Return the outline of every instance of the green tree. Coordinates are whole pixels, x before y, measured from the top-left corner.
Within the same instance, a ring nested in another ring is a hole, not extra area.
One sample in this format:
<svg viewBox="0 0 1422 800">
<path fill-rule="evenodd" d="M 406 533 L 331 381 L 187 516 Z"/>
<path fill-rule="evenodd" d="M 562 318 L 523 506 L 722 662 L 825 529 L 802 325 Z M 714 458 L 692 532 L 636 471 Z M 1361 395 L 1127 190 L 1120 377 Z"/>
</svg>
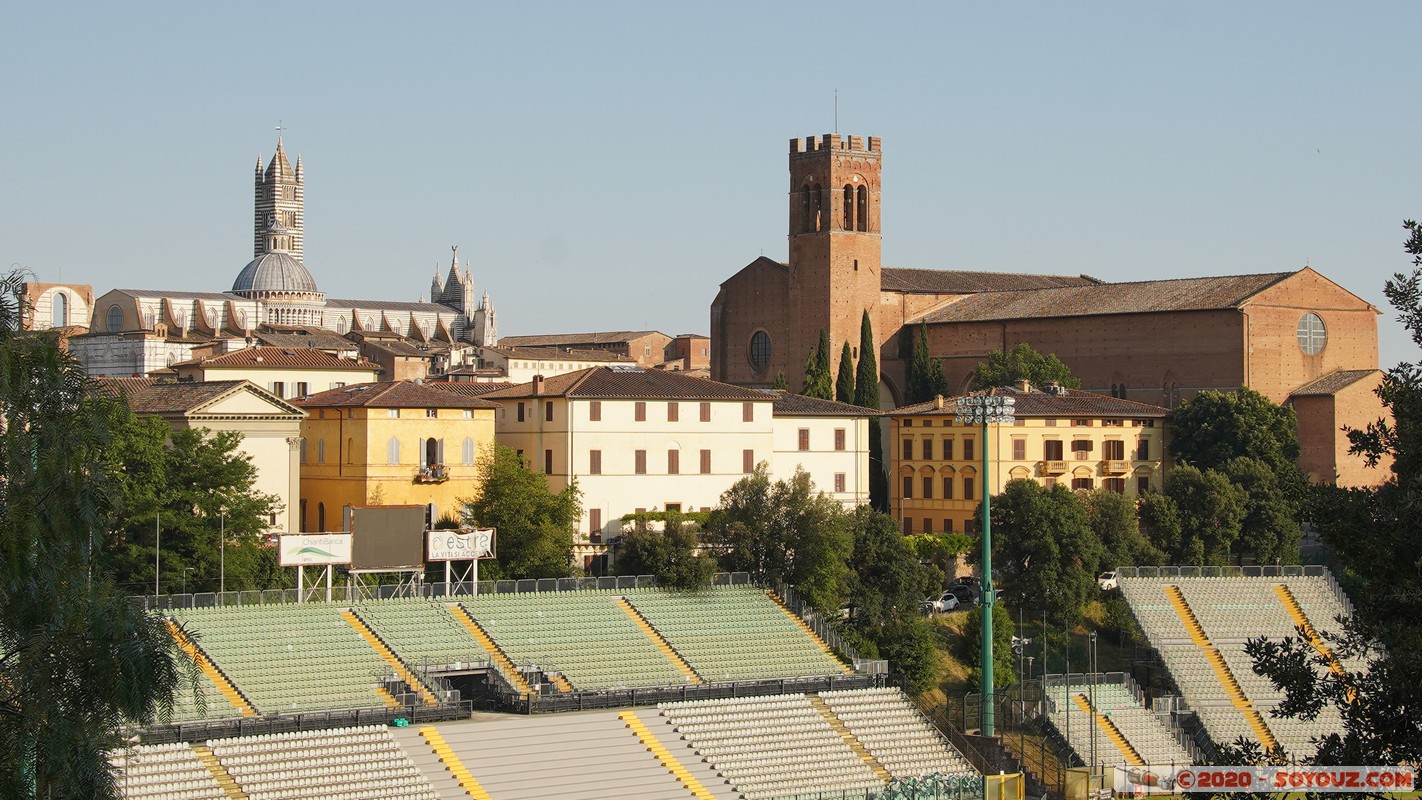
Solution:
<svg viewBox="0 0 1422 800">
<path fill-rule="evenodd" d="M 908 370 L 907 404 L 915 404 L 929 401 L 940 395 L 947 396 L 950 392 L 943 370 L 942 361 L 931 356 L 927 333 L 927 324 L 921 322 Z"/>
<path fill-rule="evenodd" d="M 1291 407 L 1278 405 L 1252 389 L 1242 388 L 1231 392 L 1205 391 L 1182 403 L 1176 410 L 1171 423 L 1172 442 L 1171 449 L 1177 459 L 1203 470 L 1222 468 L 1226 462 L 1239 457 L 1253 457 L 1276 469 L 1293 468 L 1299 455 L 1297 436 L 1297 416 Z"/>
<path fill-rule="evenodd" d="M 0 771 L 0 798 L 114 798 L 118 796 L 105 752 L 120 745 L 123 725 L 147 725 L 166 716 L 185 667 L 162 621 L 129 603 L 112 583 L 110 558 L 101 541 L 112 499 L 110 416 L 116 413 L 112 401 L 93 395 L 81 368 L 50 333 L 17 333 L 23 310 L 22 274 L 0 277 Z"/>
<path fill-rule="evenodd" d="M 1181 539 L 1176 549 L 1169 557 L 1173 564 L 1200 564 L 1223 563 L 1228 559 L 1234 545 L 1240 536 L 1246 512 L 1246 498 L 1243 490 L 1222 473 L 1212 470 L 1200 470 L 1187 464 L 1175 468 L 1165 482 L 1164 490 L 1177 508 L 1181 530 Z"/>
<path fill-rule="evenodd" d="M 699 552 L 699 525 L 679 512 L 670 511 L 665 514 L 664 530 L 657 530 L 649 526 L 639 526 L 619 537 L 614 570 L 617 575 L 655 575 L 663 587 L 678 590 L 693 590 L 707 585 L 715 569 L 715 562 L 710 557 Z"/>
<path fill-rule="evenodd" d="M 958 557 L 968 552 L 973 546 L 974 538 L 962 533 L 920 533 L 904 537 L 906 541 L 920 562 L 936 566 L 945 576 L 954 569 Z"/>
<path fill-rule="evenodd" d="M 880 408 L 879 383 L 879 373 L 876 354 L 877 348 L 870 317 L 867 310 L 862 315 L 859 351 L 860 355 L 856 371 L 854 404 L 861 407 L 876 410 Z M 871 506 L 877 510 L 888 512 L 888 478 L 883 456 L 881 422 L 879 417 L 871 416 L 869 420 L 869 490 Z"/>
<path fill-rule="evenodd" d="M 1153 491 L 1143 494 L 1140 498 L 1138 508 L 1138 516 L 1141 532 L 1152 547 L 1161 552 L 1167 561 L 1171 560 L 1174 554 L 1180 551 L 1183 537 L 1183 531 L 1179 511 L 1171 497 L 1160 492 Z"/>
<path fill-rule="evenodd" d="M 993 607 L 993 653 L 994 683 L 998 688 L 1017 682 L 1016 657 L 1011 647 L 1016 628 L 1015 622 L 1004 604 L 996 603 Z M 982 647 L 982 616 L 979 612 L 968 615 L 960 642 L 960 656 L 964 664 L 969 668 L 967 682 L 969 689 L 973 691 L 981 691 Z"/>
<path fill-rule="evenodd" d="M 1011 385 L 1020 379 L 1026 379 L 1036 386 L 1042 386 L 1051 380 L 1066 388 L 1080 388 L 1080 380 L 1073 376 L 1068 366 L 1053 354 L 1043 355 L 1023 341 L 1008 351 L 995 350 L 988 354 L 987 360 L 978 364 L 971 382 L 971 389 L 982 390 Z"/>
<path fill-rule="evenodd" d="M 846 341 L 843 345 L 836 381 L 835 392 L 835 400 L 842 403 L 853 404 L 855 396 L 855 368 L 851 346 Z"/>
<path fill-rule="evenodd" d="M 473 497 L 461 500 L 464 524 L 498 530 L 497 560 L 481 567 L 481 580 L 563 577 L 570 575 L 573 533 L 581 514 L 581 494 L 575 483 L 556 493 L 550 491 L 545 476 L 530 471 L 514 449 L 496 444 L 492 450 L 481 455 L 478 464 L 478 491 Z"/>
<path fill-rule="evenodd" d="M 850 584 L 850 600 L 855 609 L 854 620 L 874 638 L 889 624 L 904 617 L 917 617 L 919 600 L 935 594 L 942 582 L 942 573 L 933 567 L 926 567 L 919 559 L 908 539 L 901 534 L 895 519 L 862 505 L 850 514 L 849 525 L 853 535 L 853 549 L 851 561 L 853 572 Z"/>
<path fill-rule="evenodd" d="M 788 390 L 788 382 L 783 370 L 777 372 L 773 386 L 774 389 L 781 390 Z"/>
<path fill-rule="evenodd" d="M 805 396 L 829 400 L 834 399 L 834 381 L 831 373 L 830 352 L 830 344 L 827 331 L 821 329 L 818 346 L 807 356 L 804 384 L 801 393 Z"/>
<path fill-rule="evenodd" d="M 1282 473 L 1261 460 L 1248 457 L 1239 457 L 1226 462 L 1219 471 L 1244 492 L 1245 515 L 1242 521 L 1237 551 L 1251 553 L 1258 563 L 1296 564 L 1299 560 L 1299 544 L 1302 537 L 1301 506 L 1291 482 L 1297 471 L 1292 465 Z"/>
<path fill-rule="evenodd" d="M 1097 590 L 1095 579 L 1107 554 L 1090 528 L 1084 504 L 1078 495 L 1059 484 L 1049 489 L 1028 478 L 1008 481 L 1002 494 L 993 498 L 992 507 L 994 569 L 1001 572 L 1004 594 L 1020 603 L 1040 600 L 1052 619 L 1062 624 L 1073 625 L 1079 621 L 1084 606 Z M 975 564 L 981 560 L 976 548 L 968 554 Z"/>
<path fill-rule="evenodd" d="M 811 605 L 823 611 L 836 610 L 846 597 L 850 574 L 848 560 L 854 546 L 847 515 L 839 504 L 816 489 L 808 474 L 799 469 L 789 480 L 770 481 L 767 466 L 762 461 L 751 475 L 736 482 L 722 496 L 719 506 L 712 511 L 706 523 L 707 539 L 725 571 L 747 571 L 758 585 L 792 584 Z"/>
<path fill-rule="evenodd" d="M 1160 565 L 1165 557 L 1142 533 L 1135 502 L 1122 493 L 1098 490 L 1085 495 L 1083 499 L 1090 528 L 1100 542 L 1105 552 L 1103 567 L 1108 568 L 1135 565 Z"/>
</svg>

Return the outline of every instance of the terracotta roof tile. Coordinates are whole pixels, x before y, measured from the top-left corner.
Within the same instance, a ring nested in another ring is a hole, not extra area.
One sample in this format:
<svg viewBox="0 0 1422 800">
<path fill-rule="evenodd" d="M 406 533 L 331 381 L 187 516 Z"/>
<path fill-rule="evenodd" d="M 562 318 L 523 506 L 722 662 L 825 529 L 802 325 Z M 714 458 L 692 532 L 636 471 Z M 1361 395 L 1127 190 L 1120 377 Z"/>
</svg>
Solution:
<svg viewBox="0 0 1422 800">
<path fill-rule="evenodd" d="M 430 381 L 424 385 L 440 390 L 467 397 L 479 397 L 514 386 L 511 382 L 438 381 Z"/>
<path fill-rule="evenodd" d="M 1074 286 L 1087 286 L 1102 283 L 1096 279 L 1083 275 L 1078 276 L 971 271 L 894 268 L 884 267 L 881 273 L 881 291 L 961 294 Z"/>
<path fill-rule="evenodd" d="M 216 356 L 180 363 L 173 366 L 200 366 L 206 368 L 291 368 L 325 370 L 368 370 L 373 373 L 379 369 L 379 365 L 363 360 L 359 361 L 333 356 L 319 349 L 305 348 L 285 348 L 265 346 L 250 347 Z"/>
<path fill-rule="evenodd" d="M 545 378 L 539 395 L 533 394 L 533 381 L 486 395 L 489 399 L 516 399 L 537 396 L 555 396 L 583 398 L 631 399 L 771 401 L 767 393 L 688 375 L 683 372 L 621 368 L 595 367 Z"/>
<path fill-rule="evenodd" d="M 583 349 L 549 346 L 500 346 L 485 346 L 484 350 L 489 350 L 509 358 L 552 360 L 610 361 L 631 362 L 635 361 L 623 354 L 607 350 Z"/>
<path fill-rule="evenodd" d="M 95 382 L 96 392 L 123 400 L 134 413 L 159 415 L 188 413 L 224 395 L 245 387 L 261 394 L 277 404 L 290 407 L 294 404 L 271 395 L 248 381 L 236 380 L 197 382 L 160 382 L 147 378 L 97 378 Z"/>
<path fill-rule="evenodd" d="M 660 334 L 660 331 L 620 331 L 500 337 L 499 342 L 506 347 L 528 347 L 573 346 L 581 344 L 614 344 L 628 342 L 645 336 Z"/>
<path fill-rule="evenodd" d="M 942 323 L 1180 311 L 1229 309 L 1237 307 L 1252 296 L 1295 273 L 1276 273 L 1100 284 L 1016 291 L 983 292 L 958 299 L 911 322 Z"/>
<path fill-rule="evenodd" d="M 1299 387 L 1290 393 L 1290 397 L 1331 395 L 1369 376 L 1378 374 L 1380 370 L 1372 369 L 1363 370 L 1335 370 L 1311 382 Z"/>
<path fill-rule="evenodd" d="M 1076 389 L 1063 389 L 1059 395 L 1035 388 L 1025 393 L 1013 388 L 1001 387 L 991 390 L 991 394 L 997 396 L 1012 396 L 1015 400 L 1015 414 L 1024 417 L 1066 418 L 1077 417 L 1110 418 L 1162 418 L 1173 413 L 1166 408 Z M 887 413 L 893 416 L 921 415 L 928 416 L 955 416 L 956 397 L 945 397 L 942 409 L 933 401 L 902 407 Z"/>
<path fill-rule="evenodd" d="M 808 397 L 783 390 L 769 390 L 774 398 L 773 412 L 775 416 L 825 416 L 856 417 L 881 416 L 883 412 L 840 402 Z"/>
<path fill-rule="evenodd" d="M 420 384 L 407 381 L 392 381 L 361 384 L 323 391 L 292 402 L 302 408 L 334 407 L 413 408 L 497 408 L 497 404 L 475 397 L 468 397 L 440 389 L 428 384 Z"/>
</svg>

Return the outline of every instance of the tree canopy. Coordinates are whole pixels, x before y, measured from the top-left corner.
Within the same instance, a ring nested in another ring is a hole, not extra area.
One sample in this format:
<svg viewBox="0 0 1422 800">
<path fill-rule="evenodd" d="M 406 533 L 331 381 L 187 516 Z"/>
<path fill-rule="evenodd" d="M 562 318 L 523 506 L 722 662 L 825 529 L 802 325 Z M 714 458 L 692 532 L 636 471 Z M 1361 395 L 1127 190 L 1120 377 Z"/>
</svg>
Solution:
<svg viewBox="0 0 1422 800">
<path fill-rule="evenodd" d="M 947 396 L 950 392 L 943 370 L 942 359 L 932 358 L 927 335 L 927 323 L 920 323 L 913 351 L 913 356 L 909 363 L 908 372 L 906 404 L 915 404 L 929 401 L 940 395 Z"/>
<path fill-rule="evenodd" d="M 877 365 L 876 344 L 870 317 L 867 310 L 862 313 L 858 363 L 856 368 L 854 405 L 879 411 L 880 400 L 879 389 L 879 371 Z M 880 511 L 888 511 L 888 478 L 882 451 L 881 420 L 876 416 L 869 419 L 869 490 L 871 506 Z"/>
<path fill-rule="evenodd" d="M 1172 438 L 1171 449 L 1177 460 L 1202 469 L 1218 469 L 1233 458 L 1249 457 L 1262 461 L 1272 468 L 1293 467 L 1298 458 L 1297 417 L 1292 407 L 1277 405 L 1260 393 L 1247 387 L 1231 392 L 1205 391 L 1182 403 L 1176 410 L 1171 423 Z"/>
<path fill-rule="evenodd" d="M 981 390 L 1010 385 L 1025 378 L 1035 386 L 1041 386 L 1050 381 L 1054 381 L 1067 388 L 1080 388 L 1080 380 L 1073 375 L 1068 366 L 1053 354 L 1043 355 L 1023 341 L 1007 351 L 996 350 L 989 353 L 986 361 L 979 363 L 975 369 L 971 383 L 971 389 Z"/>
<path fill-rule="evenodd" d="M 842 348 L 835 386 L 835 400 L 842 403 L 853 404 L 855 399 L 855 367 L 851 345 L 845 341 Z"/>
<path fill-rule="evenodd" d="M 581 514 L 581 494 L 575 483 L 555 493 L 549 487 L 545 476 L 531 471 L 514 449 L 496 444 L 492 449 L 481 454 L 478 463 L 479 490 L 473 497 L 462 500 L 462 515 L 466 524 L 498 530 L 498 559 L 481 568 L 481 579 L 511 579 L 565 577 L 570 575 L 573 534 Z"/>
<path fill-rule="evenodd" d="M 822 329 L 817 347 L 809 353 L 806 361 L 804 382 L 801 393 L 804 396 L 830 400 L 834 399 L 834 381 L 831 371 L 831 357 L 828 333 Z"/>
<path fill-rule="evenodd" d="M 708 556 L 699 552 L 699 524 L 678 512 L 665 512 L 663 529 L 641 524 L 620 536 L 613 570 L 619 575 L 655 575 L 662 587 L 678 590 L 691 590 L 706 586 L 715 570 L 715 561 Z"/>
<path fill-rule="evenodd" d="M 117 796 L 105 751 L 119 745 L 122 724 L 149 724 L 168 711 L 184 670 L 179 652 L 160 619 L 127 602 L 112 582 L 112 564 L 101 539 L 117 490 L 109 466 L 114 460 L 110 421 L 119 411 L 111 401 L 94 396 L 82 370 L 51 333 L 19 333 L 23 276 L 13 273 L 0 279 L 0 772 L 0 798 L 112 798 Z"/>
</svg>

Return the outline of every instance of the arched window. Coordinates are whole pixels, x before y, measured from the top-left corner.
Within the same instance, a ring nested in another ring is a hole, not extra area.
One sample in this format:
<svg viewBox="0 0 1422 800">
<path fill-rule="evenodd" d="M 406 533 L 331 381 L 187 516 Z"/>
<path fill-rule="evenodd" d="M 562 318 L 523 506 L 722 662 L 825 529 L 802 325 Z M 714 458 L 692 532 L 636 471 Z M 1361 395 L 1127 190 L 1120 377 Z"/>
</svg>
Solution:
<svg viewBox="0 0 1422 800">
<path fill-rule="evenodd" d="M 753 334 L 750 344 L 749 356 L 753 369 L 757 372 L 763 372 L 770 362 L 772 354 L 772 342 L 768 334 L 764 331 L 758 331 Z"/>
<path fill-rule="evenodd" d="M 425 441 L 422 466 L 429 466 L 440 463 L 438 448 L 438 440 L 434 438 L 430 438 Z"/>
<path fill-rule="evenodd" d="M 317 508 L 317 532 L 326 532 L 325 521 L 325 517 L 324 502 L 319 502 Z"/>
<path fill-rule="evenodd" d="M 824 195 L 822 187 L 817 183 L 811 187 L 812 219 L 813 224 L 811 230 L 817 232 L 824 230 Z"/>
<path fill-rule="evenodd" d="M 52 326 L 56 328 L 64 327 L 68 325 L 68 298 L 61 292 L 56 292 L 52 300 L 51 319 Z"/>
<path fill-rule="evenodd" d="M 387 465 L 398 465 L 400 462 L 400 446 L 398 438 L 392 436 L 388 441 L 387 446 Z"/>
<path fill-rule="evenodd" d="M 304 464 L 307 463 L 307 440 L 303 437 L 300 441 L 300 463 Z"/>
<path fill-rule="evenodd" d="M 868 187 L 862 184 L 855 189 L 856 221 L 856 230 L 863 232 L 868 230 L 869 209 L 868 206 Z"/>
<path fill-rule="evenodd" d="M 107 313 L 106 320 L 106 327 L 109 332 L 118 332 L 122 330 L 123 326 L 123 314 L 120 306 L 115 304 L 110 306 Z"/>
<path fill-rule="evenodd" d="M 802 206 L 800 232 L 813 232 L 814 211 L 810 185 L 805 185 L 801 190 Z"/>
<path fill-rule="evenodd" d="M 317 445 L 317 464 L 325 464 L 325 444 L 324 439 L 319 439 Z"/>
<path fill-rule="evenodd" d="M 466 465 L 470 465 L 474 463 L 474 442 L 472 438 L 467 437 L 463 440 L 462 447 L 462 463 Z"/>
<path fill-rule="evenodd" d="M 855 194 L 854 187 L 847 183 L 843 188 L 843 230 L 851 231 L 855 229 L 855 220 L 854 216 L 855 206 Z"/>
</svg>

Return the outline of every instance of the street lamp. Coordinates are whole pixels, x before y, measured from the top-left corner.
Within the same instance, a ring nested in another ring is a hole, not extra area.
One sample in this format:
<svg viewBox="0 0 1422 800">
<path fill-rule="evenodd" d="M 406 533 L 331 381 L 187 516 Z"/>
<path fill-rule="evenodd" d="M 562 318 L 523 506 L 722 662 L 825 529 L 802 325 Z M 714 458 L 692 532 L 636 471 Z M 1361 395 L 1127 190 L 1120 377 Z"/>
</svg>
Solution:
<svg viewBox="0 0 1422 800">
<path fill-rule="evenodd" d="M 195 568 L 189 567 L 184 567 L 183 571 L 182 580 L 182 594 L 185 595 L 187 594 L 186 589 L 186 575 Z"/>
<path fill-rule="evenodd" d="M 1090 694 L 1090 702 L 1092 717 L 1090 728 L 1091 734 L 1091 746 L 1092 770 L 1099 770 L 1100 766 L 1097 761 L 1097 730 L 1098 726 L 1095 722 L 1095 716 L 1098 712 L 1097 707 L 1096 689 L 1097 677 L 1097 632 L 1093 630 L 1089 634 L 1089 667 L 1091 671 Z"/>
<path fill-rule="evenodd" d="M 992 608 L 995 601 L 995 593 L 992 582 L 990 501 L 991 485 L 989 473 L 990 455 L 989 424 L 1011 422 L 1014 418 L 1015 398 L 981 393 L 956 398 L 956 425 L 981 425 L 983 430 L 982 443 L 982 489 L 981 493 L 982 545 L 982 580 L 981 603 L 982 622 L 981 687 L 984 704 L 982 715 L 982 736 L 995 736 L 993 660 L 993 637 Z"/>
<path fill-rule="evenodd" d="M 221 596 L 225 595 L 225 506 L 219 507 L 220 521 L 219 547 L 220 559 L 220 581 L 219 604 L 224 602 Z"/>
</svg>

